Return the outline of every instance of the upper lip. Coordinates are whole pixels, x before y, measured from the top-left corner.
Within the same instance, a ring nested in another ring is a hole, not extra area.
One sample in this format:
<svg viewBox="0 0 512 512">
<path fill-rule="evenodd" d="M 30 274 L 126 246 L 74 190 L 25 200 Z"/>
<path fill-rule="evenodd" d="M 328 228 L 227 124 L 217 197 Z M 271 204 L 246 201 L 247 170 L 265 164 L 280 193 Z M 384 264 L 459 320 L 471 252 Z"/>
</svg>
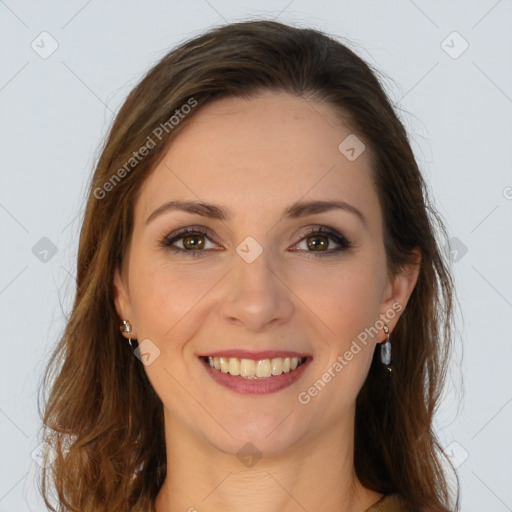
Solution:
<svg viewBox="0 0 512 512">
<path fill-rule="evenodd" d="M 308 354 L 292 351 L 275 350 L 257 351 L 252 351 L 240 349 L 228 349 L 201 354 L 198 357 L 226 357 L 242 359 L 250 359 L 257 360 L 277 358 L 279 357 L 284 358 L 289 358 L 293 357 L 304 358 L 308 357 Z"/>
</svg>

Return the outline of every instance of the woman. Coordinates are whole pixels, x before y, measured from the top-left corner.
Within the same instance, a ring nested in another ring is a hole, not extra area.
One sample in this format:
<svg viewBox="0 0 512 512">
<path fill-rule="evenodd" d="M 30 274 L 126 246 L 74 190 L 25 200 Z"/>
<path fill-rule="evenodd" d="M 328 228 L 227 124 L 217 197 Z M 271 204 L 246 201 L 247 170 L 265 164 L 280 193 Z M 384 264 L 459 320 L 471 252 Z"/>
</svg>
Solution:
<svg viewBox="0 0 512 512">
<path fill-rule="evenodd" d="M 59 510 L 155 512 L 240 510 L 255 511 L 451 511 L 451 494 L 442 465 L 442 453 L 431 424 L 442 385 L 450 342 L 453 284 L 434 232 L 434 220 L 444 234 L 443 224 L 427 201 L 427 191 L 402 126 L 370 67 L 345 46 L 318 31 L 293 28 L 270 20 L 229 24 L 187 42 L 165 56 L 130 94 L 112 126 L 92 180 L 79 245 L 76 300 L 64 334 L 45 375 L 46 386 L 53 369 L 56 373 L 44 410 L 45 439 L 57 456 L 42 472 L 43 495 L 50 510 L 48 486 L 56 487 Z"/>
</svg>

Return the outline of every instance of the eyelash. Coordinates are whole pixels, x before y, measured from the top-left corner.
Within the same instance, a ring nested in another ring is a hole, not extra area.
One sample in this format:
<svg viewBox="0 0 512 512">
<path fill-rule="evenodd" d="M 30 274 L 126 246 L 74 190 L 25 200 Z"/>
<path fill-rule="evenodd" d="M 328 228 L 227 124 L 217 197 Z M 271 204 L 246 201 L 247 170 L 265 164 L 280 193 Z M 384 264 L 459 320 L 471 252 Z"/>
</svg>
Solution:
<svg viewBox="0 0 512 512">
<path fill-rule="evenodd" d="M 315 235 L 324 236 L 333 240 L 341 246 L 333 250 L 325 251 L 305 251 L 297 250 L 293 252 L 304 252 L 308 253 L 308 257 L 321 257 L 332 256 L 336 254 L 347 250 L 352 247 L 352 243 L 344 236 L 332 229 L 325 226 L 321 226 L 310 230 L 304 234 L 298 243 L 302 242 L 306 238 Z M 188 227 L 180 230 L 165 237 L 161 242 L 161 246 L 175 253 L 193 257 L 202 257 L 207 250 L 189 250 L 173 247 L 172 244 L 177 241 L 182 239 L 187 235 L 193 234 L 203 236 L 207 238 L 212 238 L 208 231 L 201 228 L 192 228 Z"/>
</svg>

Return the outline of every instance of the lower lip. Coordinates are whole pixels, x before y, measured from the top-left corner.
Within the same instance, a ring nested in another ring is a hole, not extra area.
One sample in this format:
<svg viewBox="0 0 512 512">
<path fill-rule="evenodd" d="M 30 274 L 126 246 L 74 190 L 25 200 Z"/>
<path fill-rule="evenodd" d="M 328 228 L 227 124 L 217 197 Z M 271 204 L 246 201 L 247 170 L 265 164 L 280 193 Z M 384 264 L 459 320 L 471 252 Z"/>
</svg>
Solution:
<svg viewBox="0 0 512 512">
<path fill-rule="evenodd" d="M 211 377 L 219 384 L 236 392 L 244 394 L 267 394 L 276 392 L 288 387 L 295 383 L 304 373 L 311 360 L 309 356 L 297 369 L 289 372 L 284 372 L 278 376 L 274 376 L 264 379 L 249 379 L 238 376 L 234 376 L 228 373 L 224 373 L 218 370 L 213 369 L 207 362 L 200 358 L 201 362 Z"/>
</svg>

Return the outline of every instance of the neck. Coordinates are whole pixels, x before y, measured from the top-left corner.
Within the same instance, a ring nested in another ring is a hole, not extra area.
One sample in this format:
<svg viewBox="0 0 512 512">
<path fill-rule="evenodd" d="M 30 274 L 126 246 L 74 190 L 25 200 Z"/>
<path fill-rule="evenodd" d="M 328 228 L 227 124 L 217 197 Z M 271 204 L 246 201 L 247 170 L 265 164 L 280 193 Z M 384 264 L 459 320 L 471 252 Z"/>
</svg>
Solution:
<svg viewBox="0 0 512 512">
<path fill-rule="evenodd" d="M 263 457 L 250 467 L 245 466 L 236 455 L 225 453 L 195 435 L 171 418 L 166 418 L 167 476 L 155 501 L 155 512 L 216 512 L 220 510 L 228 512 L 243 510 L 247 512 L 293 512 L 306 510 L 310 512 L 363 512 L 383 495 L 363 487 L 355 474 L 353 463 L 353 420 L 350 432 L 338 425 L 322 435 L 320 439 L 305 439 L 286 452 L 272 457 Z"/>
</svg>

